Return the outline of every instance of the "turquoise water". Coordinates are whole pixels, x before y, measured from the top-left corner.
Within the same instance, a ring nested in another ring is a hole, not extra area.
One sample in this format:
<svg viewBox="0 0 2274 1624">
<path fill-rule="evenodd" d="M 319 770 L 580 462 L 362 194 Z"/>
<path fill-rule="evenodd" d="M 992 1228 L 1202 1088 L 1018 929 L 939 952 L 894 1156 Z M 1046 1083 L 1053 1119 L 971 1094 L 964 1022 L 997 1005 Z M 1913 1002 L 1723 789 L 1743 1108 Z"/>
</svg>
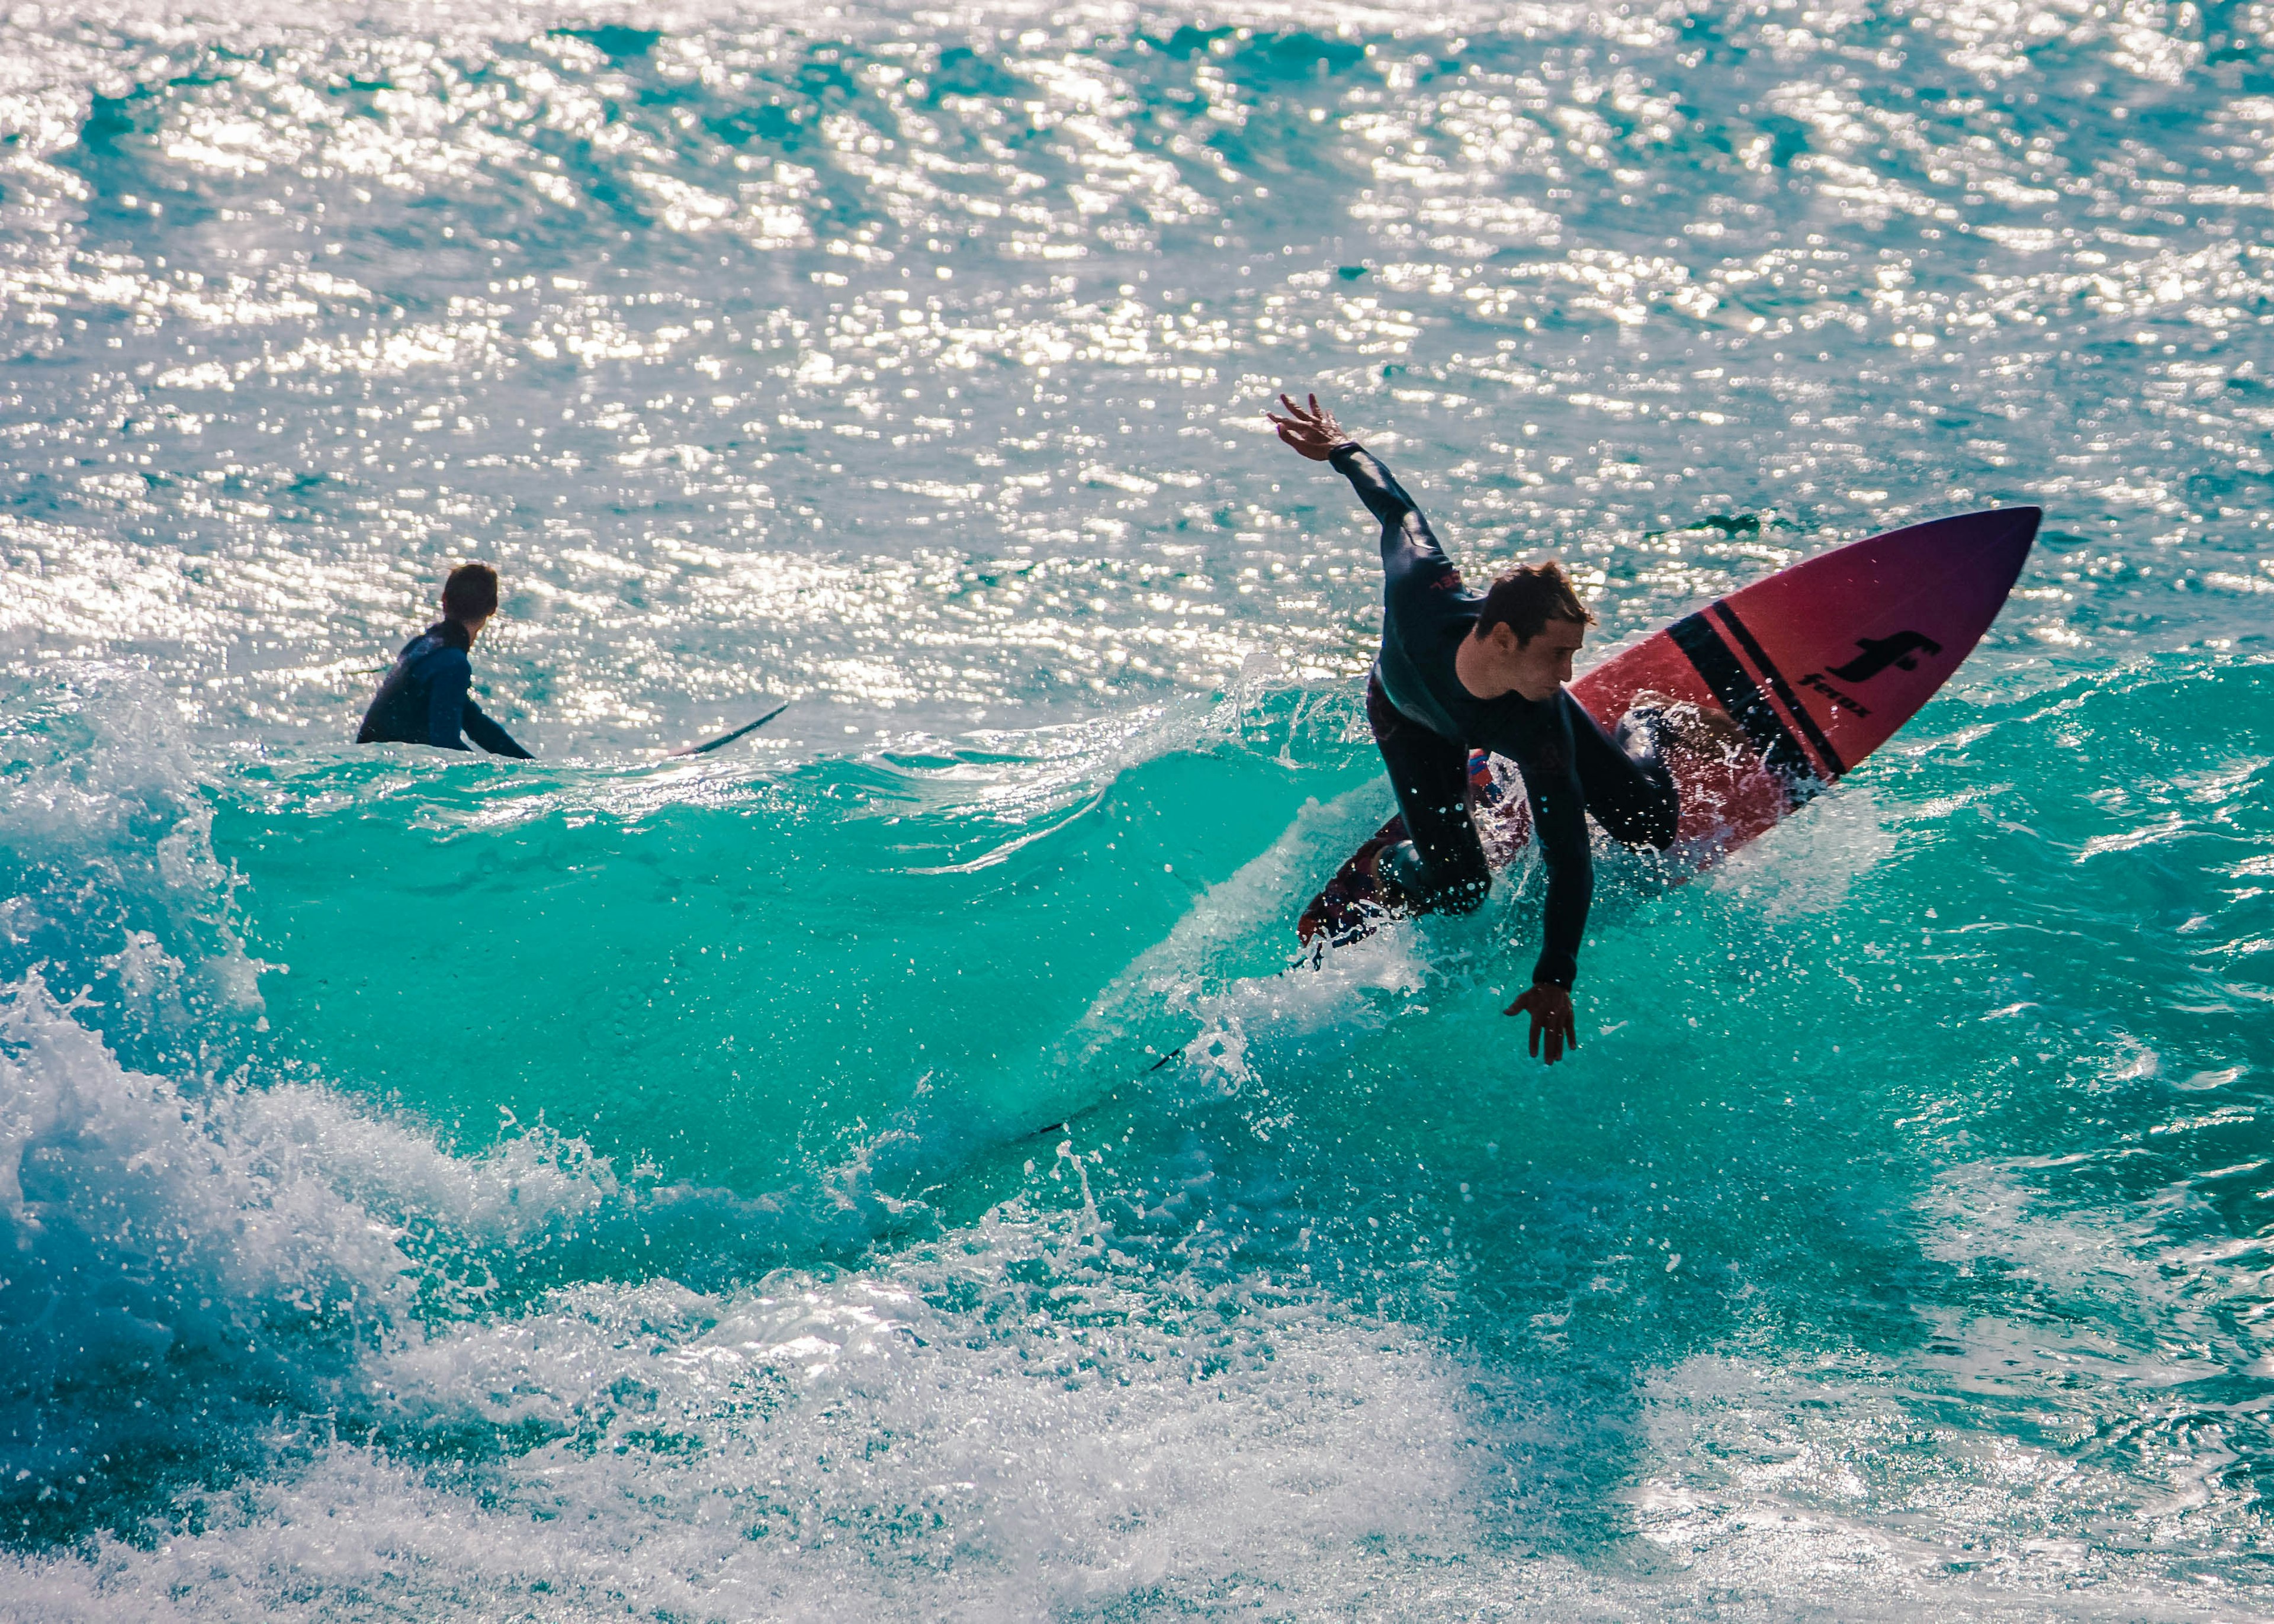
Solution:
<svg viewBox="0 0 2274 1624">
<path fill-rule="evenodd" d="M 983 8 L 18 10 L 0 27 L 0 1616 L 16 1618 L 2259 1618 L 2268 1613 L 2274 786 L 2274 28 L 2263 6 L 1922 4 L 1896 7 Z M 1478 917 L 1402 925 L 1291 973 L 1293 914 L 1389 804 L 1355 698 L 1376 628 L 1373 540 L 1345 491 L 1269 440 L 1259 412 L 1279 387 L 1318 388 L 1410 481 L 1472 571 L 1553 549 L 1584 577 L 1609 648 L 1765 571 L 1901 521 L 1996 501 L 2042 502 L 2048 525 L 2008 611 L 1948 690 L 1847 783 L 1708 878 L 1672 891 L 1609 853 L 1580 985 L 1584 1048 L 1545 1072 L 1498 1012 L 1535 951 L 1537 880 L 1519 872 Z M 506 573 L 506 613 L 477 653 L 489 706 L 543 758 L 518 765 L 341 743 L 448 561 L 478 554 Z M 659 752 L 752 716 L 771 695 L 793 708 L 749 742 L 689 763 Z"/>
</svg>

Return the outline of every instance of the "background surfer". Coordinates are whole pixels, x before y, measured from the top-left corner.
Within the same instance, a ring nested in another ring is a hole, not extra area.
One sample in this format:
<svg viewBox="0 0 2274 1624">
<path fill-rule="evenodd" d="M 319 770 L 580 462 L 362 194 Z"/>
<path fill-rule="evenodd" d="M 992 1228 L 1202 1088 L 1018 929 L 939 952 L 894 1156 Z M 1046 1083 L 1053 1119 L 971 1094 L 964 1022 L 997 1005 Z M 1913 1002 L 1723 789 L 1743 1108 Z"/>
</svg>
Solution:
<svg viewBox="0 0 2274 1624">
<path fill-rule="evenodd" d="M 491 754 L 531 760 L 531 756 L 471 697 L 471 647 L 500 604 L 497 571 L 486 563 L 468 563 L 452 569 L 441 592 L 442 619 L 405 645 L 373 696 L 358 734 L 356 742 L 410 742 L 465 751 L 460 731 Z"/>
<path fill-rule="evenodd" d="M 1385 896 L 1409 911 L 1471 911 L 1484 900 L 1492 872 L 1467 806 L 1468 756 L 1472 746 L 1501 754 L 1518 767 L 1547 874 L 1542 947 L 1530 988 L 1504 1011 L 1531 1015 L 1530 1051 L 1551 1064 L 1577 1041 L 1570 991 L 1593 887 L 1586 813 L 1624 843 L 1664 849 L 1678 827 L 1679 801 L 1673 777 L 1660 758 L 1666 707 L 1638 703 L 1612 736 L 1563 690 L 1592 619 L 1556 560 L 1507 572 L 1481 594 L 1466 588 L 1416 506 L 1383 465 L 1347 434 L 1313 395 L 1306 408 L 1282 395 L 1285 415 L 1266 413 L 1284 441 L 1307 459 L 1331 463 L 1381 523 L 1385 611 L 1382 646 L 1367 683 L 1367 715 L 1391 778 L 1408 838 L 1380 848 L 1375 861 Z"/>
</svg>

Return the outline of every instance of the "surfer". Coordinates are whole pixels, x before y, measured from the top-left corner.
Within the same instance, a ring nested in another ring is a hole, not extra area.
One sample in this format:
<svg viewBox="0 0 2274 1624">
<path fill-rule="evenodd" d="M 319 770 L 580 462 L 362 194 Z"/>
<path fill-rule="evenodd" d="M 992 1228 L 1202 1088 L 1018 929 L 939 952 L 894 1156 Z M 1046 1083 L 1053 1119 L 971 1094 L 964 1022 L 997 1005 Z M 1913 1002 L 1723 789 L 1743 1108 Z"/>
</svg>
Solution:
<svg viewBox="0 0 2274 1624">
<path fill-rule="evenodd" d="M 468 749 L 461 733 L 490 754 L 524 759 L 532 756 L 481 710 L 470 695 L 471 645 L 499 605 L 499 580 L 495 569 L 487 564 L 466 563 L 451 570 L 441 592 L 442 618 L 405 645 L 383 680 L 363 719 L 356 742 L 409 742 L 456 750 Z"/>
<path fill-rule="evenodd" d="M 1469 750 L 1480 747 L 1511 760 L 1520 772 L 1547 872 L 1543 944 L 1529 988 L 1504 1012 L 1531 1016 L 1530 1052 L 1552 1064 L 1577 1044 L 1571 990 L 1593 886 L 1586 814 L 1623 843 L 1664 849 L 1678 826 L 1678 790 L 1661 756 L 1668 728 L 1667 706 L 1638 704 L 1610 734 L 1563 689 L 1593 618 L 1558 561 L 1510 569 L 1480 593 L 1466 587 L 1414 502 L 1389 472 L 1310 397 L 1307 409 L 1281 395 L 1286 415 L 1267 414 L 1287 446 L 1343 473 L 1381 524 L 1386 605 L 1382 645 L 1367 687 L 1367 713 L 1390 776 L 1409 838 L 1380 850 L 1376 872 L 1385 895 L 1415 912 L 1469 912 L 1483 902 L 1492 873 L 1467 805 Z"/>
</svg>

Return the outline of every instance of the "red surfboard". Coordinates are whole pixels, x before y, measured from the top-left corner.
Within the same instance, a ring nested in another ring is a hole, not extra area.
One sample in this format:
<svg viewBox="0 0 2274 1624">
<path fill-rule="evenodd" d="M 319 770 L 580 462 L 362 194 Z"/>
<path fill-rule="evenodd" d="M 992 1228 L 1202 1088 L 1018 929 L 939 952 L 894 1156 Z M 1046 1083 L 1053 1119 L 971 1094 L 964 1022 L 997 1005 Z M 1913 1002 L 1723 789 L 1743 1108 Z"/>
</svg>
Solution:
<svg viewBox="0 0 2274 1624">
<path fill-rule="evenodd" d="M 1729 736 L 1671 753 L 1683 811 L 1671 856 L 1693 874 L 1759 835 L 1851 771 L 1915 714 L 1959 667 L 2001 610 L 2030 550 L 2042 515 L 2034 506 L 1964 514 L 1896 530 L 1821 553 L 1708 605 L 1578 677 L 1569 692 L 1606 727 L 1615 727 L 1638 694 L 1653 694 L 1723 711 L 1738 725 Z M 1400 910 L 1376 881 L 1375 861 L 1382 849 L 1406 838 L 1402 818 L 1393 817 L 1349 860 L 1303 914 L 1298 929 L 1306 943 L 1352 940 Z M 1470 807 L 1495 868 L 1504 867 L 1519 854 L 1530 834 L 1522 787 L 1512 764 L 1480 751 L 1472 754 Z"/>
</svg>

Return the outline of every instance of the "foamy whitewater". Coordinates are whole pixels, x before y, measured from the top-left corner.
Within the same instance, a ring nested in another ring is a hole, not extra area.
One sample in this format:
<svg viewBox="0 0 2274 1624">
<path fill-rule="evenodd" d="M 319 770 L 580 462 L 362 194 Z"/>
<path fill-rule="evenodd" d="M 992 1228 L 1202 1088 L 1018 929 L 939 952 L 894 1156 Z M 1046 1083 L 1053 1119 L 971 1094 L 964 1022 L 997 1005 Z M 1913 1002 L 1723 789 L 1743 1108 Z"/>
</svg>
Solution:
<svg viewBox="0 0 2274 1624">
<path fill-rule="evenodd" d="M 0 1618 L 11 1620 L 2239 1619 L 2270 1613 L 2274 1039 L 2274 8 L 2254 1 L 1706 6 L 285 6 L 22 5 L 0 38 Z M 1518 870 L 1480 916 L 1405 924 L 1291 971 L 1299 907 L 1390 803 L 1356 699 L 1379 624 L 1374 536 L 1344 487 L 1271 440 L 1260 414 L 1278 388 L 1316 389 L 1402 474 L 1470 571 L 1558 551 L 1599 606 L 1598 654 L 1768 570 L 1900 522 L 2003 501 L 2041 502 L 2047 529 L 2007 613 L 1948 689 L 1849 781 L 1706 880 L 1674 889 L 1608 852 L 1578 992 L 1585 1047 L 1547 1072 L 1500 1013 L 1536 951 L 1538 880 Z M 466 556 L 504 571 L 506 612 L 475 652 L 478 690 L 535 763 L 345 744 L 381 668 Z M 670 763 L 660 752 L 756 716 L 772 695 L 792 708 L 731 750 Z"/>
</svg>

